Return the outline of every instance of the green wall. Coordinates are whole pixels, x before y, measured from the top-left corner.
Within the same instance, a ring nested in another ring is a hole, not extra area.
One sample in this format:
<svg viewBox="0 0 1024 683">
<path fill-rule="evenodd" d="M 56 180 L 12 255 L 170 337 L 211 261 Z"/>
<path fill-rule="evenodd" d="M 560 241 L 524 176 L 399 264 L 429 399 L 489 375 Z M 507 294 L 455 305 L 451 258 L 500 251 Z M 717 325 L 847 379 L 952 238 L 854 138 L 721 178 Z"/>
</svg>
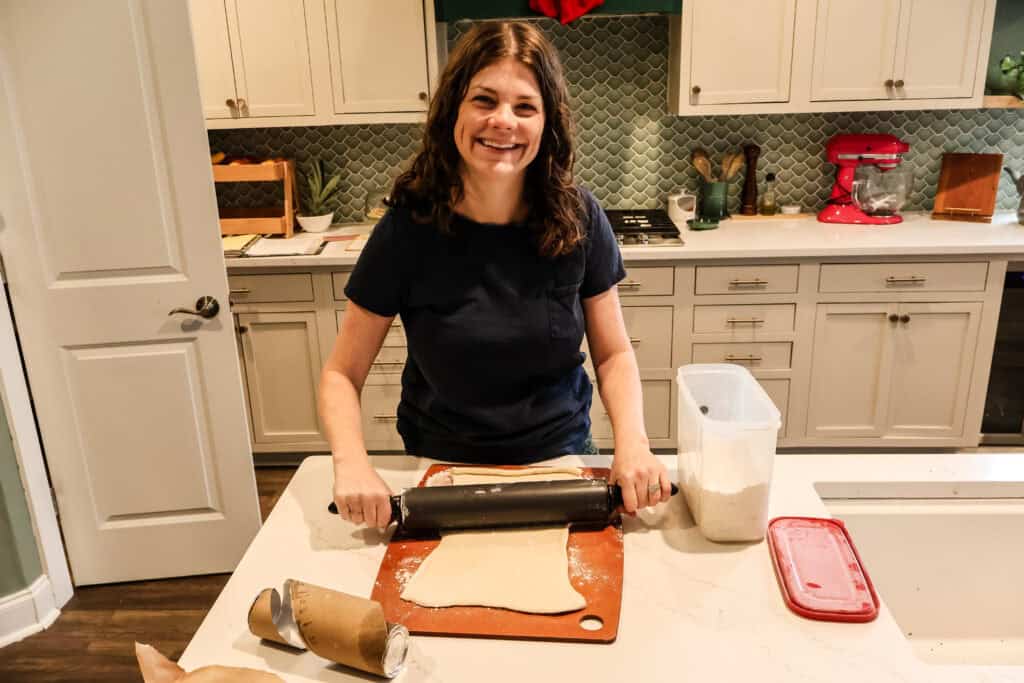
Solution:
<svg viewBox="0 0 1024 683">
<path fill-rule="evenodd" d="M 0 598 L 25 588 L 41 575 L 42 570 L 15 452 L 5 410 L 0 404 Z"/>
</svg>

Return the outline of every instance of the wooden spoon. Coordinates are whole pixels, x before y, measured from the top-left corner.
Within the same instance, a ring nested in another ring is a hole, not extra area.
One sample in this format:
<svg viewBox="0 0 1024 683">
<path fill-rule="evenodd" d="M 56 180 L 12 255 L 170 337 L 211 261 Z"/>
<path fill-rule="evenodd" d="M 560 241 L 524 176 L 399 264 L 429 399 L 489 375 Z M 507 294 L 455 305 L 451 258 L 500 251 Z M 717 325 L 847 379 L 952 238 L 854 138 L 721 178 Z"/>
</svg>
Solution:
<svg viewBox="0 0 1024 683">
<path fill-rule="evenodd" d="M 739 172 L 743 165 L 744 160 L 744 156 L 742 152 L 735 152 L 724 155 L 722 163 L 722 179 L 727 181 L 733 179 Z"/>
<path fill-rule="evenodd" d="M 695 148 L 691 155 L 691 161 L 696 170 L 702 175 L 705 180 L 709 183 L 715 182 L 715 180 L 710 160 L 706 152 L 703 148 Z"/>
</svg>

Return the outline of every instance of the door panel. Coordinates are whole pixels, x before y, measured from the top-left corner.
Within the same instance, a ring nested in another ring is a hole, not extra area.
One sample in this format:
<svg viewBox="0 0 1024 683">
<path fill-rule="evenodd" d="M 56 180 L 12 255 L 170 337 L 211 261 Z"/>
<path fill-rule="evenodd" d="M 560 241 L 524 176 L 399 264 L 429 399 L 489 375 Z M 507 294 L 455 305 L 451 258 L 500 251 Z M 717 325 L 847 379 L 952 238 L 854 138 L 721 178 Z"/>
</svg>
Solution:
<svg viewBox="0 0 1024 683">
<path fill-rule="evenodd" d="M 237 97 L 235 84 L 226 8 L 224 0 L 189 0 L 192 30 L 204 115 L 207 119 L 233 117 L 233 112 L 226 102 Z"/>
<path fill-rule="evenodd" d="M 694 105 L 769 102 L 785 102 L 789 100 L 796 0 L 691 0 L 694 4 L 691 49 L 690 87 L 699 86 L 700 92 L 690 98 Z"/>
<path fill-rule="evenodd" d="M 896 312 L 897 304 L 823 304 L 818 306 L 814 340 L 807 432 L 808 437 L 832 437 L 881 436 L 884 429 L 887 399 L 893 342 L 893 324 L 888 317 Z"/>
<path fill-rule="evenodd" d="M 985 0 L 942 0 L 940 9 L 933 0 L 903 0 L 901 42 L 896 51 L 895 78 L 905 84 L 896 90 L 897 97 L 912 99 L 972 97 L 981 40 L 981 24 L 985 7 Z"/>
<path fill-rule="evenodd" d="M 260 523 L 240 373 L 232 331 L 217 217 L 187 4 L 160 0 L 85 2 L 42 1 L 0 4 L 0 204 L 4 209 L 0 248 L 8 257 L 6 266 L 24 357 L 72 571 L 77 585 L 233 570 Z M 211 319 L 168 313 L 174 307 L 193 307 L 199 295 L 213 295 L 223 306 Z M 74 102 L 74 125 L 88 134 L 53 134 L 68 129 L 68 102 Z"/>
<path fill-rule="evenodd" d="M 241 114 L 255 117 L 264 116 L 298 116 L 315 114 L 304 0 L 229 0 L 229 7 L 233 7 L 237 31 L 234 42 L 237 46 L 233 53 L 238 94 L 246 101 Z"/>
<path fill-rule="evenodd" d="M 885 83 L 894 78 L 894 58 L 899 32 L 900 0 L 861 0 L 855 3 L 844 0 L 818 0 L 814 45 L 811 99 L 815 101 L 887 99 L 895 94 Z"/>
<path fill-rule="evenodd" d="M 900 304 L 901 321 L 897 328 L 892 380 L 891 398 L 887 433 L 902 436 L 954 437 L 962 434 L 982 307 L 981 303 Z"/>
<path fill-rule="evenodd" d="M 336 113 L 426 111 L 428 86 L 425 25 L 422 0 L 326 0 L 328 36 Z"/>
</svg>

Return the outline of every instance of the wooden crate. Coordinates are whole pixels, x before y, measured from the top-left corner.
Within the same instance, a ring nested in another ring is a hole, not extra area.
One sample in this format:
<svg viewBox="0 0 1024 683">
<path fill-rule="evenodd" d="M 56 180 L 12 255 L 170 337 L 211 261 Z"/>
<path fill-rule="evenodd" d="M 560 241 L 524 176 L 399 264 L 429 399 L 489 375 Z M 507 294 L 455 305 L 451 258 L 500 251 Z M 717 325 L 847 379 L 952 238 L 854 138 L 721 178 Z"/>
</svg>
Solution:
<svg viewBox="0 0 1024 683">
<path fill-rule="evenodd" d="M 283 182 L 284 204 L 279 206 L 250 208 L 220 209 L 220 222 L 222 235 L 230 235 L 254 233 L 267 235 L 272 234 L 281 234 L 288 238 L 294 234 L 295 212 L 297 201 L 297 189 L 295 179 L 294 162 L 290 160 L 256 164 L 213 165 L 214 182 Z"/>
</svg>

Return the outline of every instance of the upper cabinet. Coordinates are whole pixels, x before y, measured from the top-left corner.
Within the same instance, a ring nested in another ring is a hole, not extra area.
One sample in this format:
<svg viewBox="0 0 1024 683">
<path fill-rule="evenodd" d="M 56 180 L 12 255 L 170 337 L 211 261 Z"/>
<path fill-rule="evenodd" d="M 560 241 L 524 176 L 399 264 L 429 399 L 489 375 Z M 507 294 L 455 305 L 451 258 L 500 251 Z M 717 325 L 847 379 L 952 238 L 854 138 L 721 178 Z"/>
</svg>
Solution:
<svg viewBox="0 0 1024 683">
<path fill-rule="evenodd" d="M 676 114 L 745 114 L 976 107 L 982 104 L 986 63 L 994 18 L 995 0 L 783 0 L 719 2 L 714 0 L 691 0 L 671 25 L 669 107 Z"/>
<path fill-rule="evenodd" d="M 194 43 L 205 118 L 208 128 L 229 128 L 356 123 L 412 122 L 422 120 L 429 99 L 430 83 L 437 70 L 437 33 L 431 0 L 190 0 Z"/>
<path fill-rule="evenodd" d="M 330 48 L 334 111 L 338 113 L 406 111 L 426 111 L 428 100 L 427 48 L 422 0 L 327 0 L 327 34 Z M 380 35 L 381 27 L 387 26 L 387 40 Z"/>
</svg>

